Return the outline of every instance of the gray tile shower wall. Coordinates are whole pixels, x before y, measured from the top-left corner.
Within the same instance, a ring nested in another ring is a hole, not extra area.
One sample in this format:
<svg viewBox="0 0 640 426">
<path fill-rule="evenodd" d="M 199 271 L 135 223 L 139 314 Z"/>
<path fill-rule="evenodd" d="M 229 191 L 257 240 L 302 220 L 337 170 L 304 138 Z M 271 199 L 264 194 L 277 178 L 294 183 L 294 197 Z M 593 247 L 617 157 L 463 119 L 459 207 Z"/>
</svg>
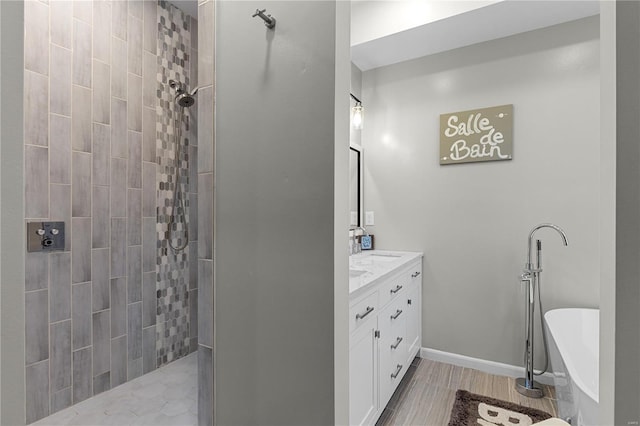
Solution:
<svg viewBox="0 0 640 426">
<path fill-rule="evenodd" d="M 192 70 L 192 75 L 197 75 L 197 80 L 200 87 L 199 96 L 200 107 L 193 128 L 197 127 L 198 142 L 197 153 L 197 180 L 193 169 L 193 190 L 198 193 L 197 210 L 197 220 L 191 224 L 197 226 L 198 242 L 191 247 L 192 253 L 198 252 L 198 265 L 191 263 L 191 277 L 198 287 L 198 292 L 192 291 L 198 300 L 193 304 L 197 309 L 197 328 L 198 358 L 198 425 L 214 424 L 214 362 L 216 354 L 213 340 L 215 311 L 214 313 L 215 275 L 214 248 L 214 191 L 215 187 L 214 160 L 215 147 L 214 120 L 214 106 L 213 85 L 215 73 L 215 34 L 214 27 L 216 2 L 212 0 L 199 1 L 197 30 L 194 34 L 194 40 L 197 31 L 198 53 L 197 70 Z"/>
<path fill-rule="evenodd" d="M 196 84 L 197 38 L 190 34 L 197 29 L 197 21 L 166 2 L 153 0 L 53 1 L 25 1 L 25 151 L 25 220 L 64 220 L 67 232 L 65 251 L 27 254 L 25 269 L 25 333 L 26 423 L 30 423 L 150 371 L 197 348 L 197 326 L 189 326 L 197 320 L 197 226 L 189 223 L 191 242 L 183 253 L 173 254 L 166 243 L 176 169 L 179 173 L 189 222 L 198 216 L 189 214 L 190 203 L 197 208 L 195 106 L 183 121 L 182 149 L 175 158 L 173 94 L 167 90 L 168 79 L 180 80 L 193 88 Z M 179 230 L 188 225 L 179 222 Z"/>
</svg>

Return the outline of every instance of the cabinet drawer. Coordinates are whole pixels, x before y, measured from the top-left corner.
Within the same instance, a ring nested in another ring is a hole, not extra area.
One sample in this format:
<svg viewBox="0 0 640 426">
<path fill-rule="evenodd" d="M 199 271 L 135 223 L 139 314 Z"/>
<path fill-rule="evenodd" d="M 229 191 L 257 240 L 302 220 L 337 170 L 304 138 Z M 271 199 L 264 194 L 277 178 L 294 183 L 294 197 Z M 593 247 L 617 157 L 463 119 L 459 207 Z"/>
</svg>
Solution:
<svg viewBox="0 0 640 426">
<path fill-rule="evenodd" d="M 407 311 L 404 305 L 404 298 L 399 297 L 388 305 L 380 314 L 378 319 L 380 332 L 379 347 L 379 360 L 380 406 L 386 405 L 405 373 L 407 368 L 406 358 L 407 346 L 406 331 Z"/>
<path fill-rule="evenodd" d="M 395 276 L 387 281 L 380 286 L 380 306 L 383 307 L 389 302 L 397 298 L 401 294 L 405 291 L 410 282 L 410 275 L 408 271 L 403 271 L 403 272 Z"/>
<path fill-rule="evenodd" d="M 417 262 L 417 263 L 411 265 L 408 270 L 409 278 L 410 282 L 410 286 L 416 286 L 422 283 L 422 267 L 421 262 Z"/>
<path fill-rule="evenodd" d="M 378 292 L 376 291 L 359 302 L 350 307 L 349 316 L 349 329 L 350 333 L 354 331 L 371 319 L 377 317 L 378 313 Z"/>
</svg>

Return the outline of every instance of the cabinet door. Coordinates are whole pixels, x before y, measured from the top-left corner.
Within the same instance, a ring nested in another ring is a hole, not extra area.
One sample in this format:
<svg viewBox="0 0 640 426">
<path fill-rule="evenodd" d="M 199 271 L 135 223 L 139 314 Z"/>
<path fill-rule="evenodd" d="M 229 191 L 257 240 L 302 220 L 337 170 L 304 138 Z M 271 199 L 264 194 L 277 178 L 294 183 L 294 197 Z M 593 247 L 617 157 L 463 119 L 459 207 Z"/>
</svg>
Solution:
<svg viewBox="0 0 640 426">
<path fill-rule="evenodd" d="M 419 352 L 421 345 L 421 285 L 418 283 L 411 286 L 404 300 L 407 313 L 406 321 L 407 351 L 406 356 L 408 365 L 410 365 L 414 358 Z"/>
<path fill-rule="evenodd" d="M 380 313 L 378 320 L 380 332 L 380 338 L 378 339 L 379 351 L 379 406 L 381 410 L 385 407 L 405 373 L 408 366 L 406 362 L 406 316 L 405 305 L 403 302 L 404 294 L 402 294 L 397 301 L 392 303 Z"/>
<path fill-rule="evenodd" d="M 373 424 L 377 416 L 378 385 L 377 380 L 377 354 L 376 321 L 372 318 L 367 324 L 363 324 L 359 329 L 350 336 L 350 350 L 349 354 L 350 372 L 350 425 L 366 425 Z"/>
</svg>

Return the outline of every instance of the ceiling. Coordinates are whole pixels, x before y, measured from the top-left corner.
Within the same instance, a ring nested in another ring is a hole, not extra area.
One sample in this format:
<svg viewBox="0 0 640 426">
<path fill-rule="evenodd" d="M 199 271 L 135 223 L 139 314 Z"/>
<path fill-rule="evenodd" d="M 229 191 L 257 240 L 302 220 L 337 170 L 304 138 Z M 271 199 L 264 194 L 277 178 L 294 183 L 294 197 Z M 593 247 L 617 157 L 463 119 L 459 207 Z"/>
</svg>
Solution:
<svg viewBox="0 0 640 426">
<path fill-rule="evenodd" d="M 549 1 L 505 0 L 491 3 L 456 14 L 405 30 L 395 32 L 356 44 L 351 45 L 351 58 L 353 63 L 363 71 L 486 41 L 509 36 L 599 14 L 599 1 L 561 0 Z M 394 17 L 387 9 L 385 19 L 393 21 Z M 366 25 L 361 19 L 358 25 Z"/>
<path fill-rule="evenodd" d="M 353 63 L 363 71 L 478 43 L 596 15 L 599 13 L 599 2 L 591 0 L 557 0 L 551 1 L 529 0 L 381 0 L 352 0 L 352 36 L 351 57 Z M 189 15 L 197 17 L 198 0 L 171 0 L 172 3 Z"/>
</svg>

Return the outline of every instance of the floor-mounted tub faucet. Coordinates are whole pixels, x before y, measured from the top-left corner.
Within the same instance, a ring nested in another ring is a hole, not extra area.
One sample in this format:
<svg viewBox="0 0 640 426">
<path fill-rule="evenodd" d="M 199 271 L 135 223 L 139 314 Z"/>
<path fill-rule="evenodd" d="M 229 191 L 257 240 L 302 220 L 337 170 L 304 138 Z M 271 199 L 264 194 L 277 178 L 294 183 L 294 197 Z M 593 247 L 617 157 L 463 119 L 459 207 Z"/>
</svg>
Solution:
<svg viewBox="0 0 640 426">
<path fill-rule="evenodd" d="M 531 247 L 533 239 L 534 234 L 540 229 L 545 228 L 550 228 L 556 230 L 560 235 L 562 239 L 564 246 L 568 246 L 568 241 L 565 232 L 561 228 L 556 225 L 548 223 L 543 223 L 533 228 L 529 235 L 528 240 L 528 245 L 527 264 L 525 265 L 525 269 L 527 268 L 532 269 Z"/>
<path fill-rule="evenodd" d="M 540 398 L 544 395 L 541 386 L 534 380 L 535 372 L 533 363 L 534 349 L 534 318 L 536 289 L 538 293 L 538 302 L 540 309 L 541 323 L 543 313 L 540 298 L 540 274 L 542 271 L 542 245 L 541 240 L 536 240 L 536 264 L 533 263 L 531 250 L 534 234 L 540 229 L 545 228 L 549 228 L 553 229 L 559 233 L 562 239 L 563 244 L 567 247 L 568 243 L 566 235 L 562 229 L 556 225 L 548 223 L 543 223 L 533 228 L 528 236 L 527 260 L 522 274 L 520 280 L 526 284 L 527 301 L 526 314 L 526 321 L 527 326 L 525 346 L 525 377 L 516 379 L 516 390 L 527 397 Z M 543 339 L 546 355 L 546 340 L 543 326 Z M 545 364 L 548 364 L 548 358 Z"/>
</svg>

